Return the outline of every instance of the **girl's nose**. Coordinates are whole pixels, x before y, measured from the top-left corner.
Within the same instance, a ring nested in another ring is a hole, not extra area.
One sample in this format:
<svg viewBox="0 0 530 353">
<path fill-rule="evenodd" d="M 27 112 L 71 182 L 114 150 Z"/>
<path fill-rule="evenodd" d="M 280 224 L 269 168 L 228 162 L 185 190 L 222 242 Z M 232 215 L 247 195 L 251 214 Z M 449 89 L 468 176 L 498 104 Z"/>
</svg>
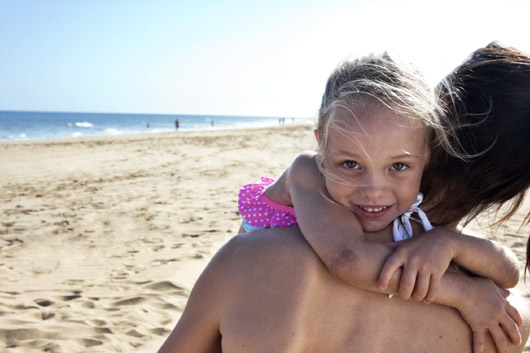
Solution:
<svg viewBox="0 0 530 353">
<path fill-rule="evenodd" d="M 363 183 L 360 188 L 361 194 L 365 197 L 371 200 L 377 201 L 381 196 L 385 188 L 384 177 L 376 174 L 369 174 L 364 178 Z"/>
</svg>

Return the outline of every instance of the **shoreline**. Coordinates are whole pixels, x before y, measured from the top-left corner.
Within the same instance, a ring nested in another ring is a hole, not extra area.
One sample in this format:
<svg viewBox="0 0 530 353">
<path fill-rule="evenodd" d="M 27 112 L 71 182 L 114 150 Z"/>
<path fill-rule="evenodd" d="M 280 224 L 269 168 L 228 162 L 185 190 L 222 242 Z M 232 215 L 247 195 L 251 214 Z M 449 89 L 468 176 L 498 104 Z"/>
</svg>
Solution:
<svg viewBox="0 0 530 353">
<path fill-rule="evenodd" d="M 164 133 L 168 132 L 183 132 L 272 127 L 279 125 L 289 125 L 314 121 L 313 117 L 298 118 L 219 115 L 188 115 L 184 114 L 172 115 L 148 114 L 119 114 L 40 112 L 18 112 L 0 111 L 0 141 L 5 142 L 94 137 Z"/>
<path fill-rule="evenodd" d="M 0 142 L 0 253 L 0 349 L 12 352 L 154 352 L 159 348 L 180 316 L 195 280 L 213 255 L 229 238 L 237 233 L 241 221 L 237 211 L 237 194 L 240 187 L 263 176 L 278 177 L 300 152 L 316 148 L 312 124 L 289 125 L 276 127 L 93 137 L 32 141 Z M 511 248 L 523 260 L 530 227 L 519 228 L 522 211 L 512 221 L 498 230 L 504 233 L 498 240 Z M 530 292 L 522 280 L 519 287 L 526 301 L 530 304 Z M 530 205 L 527 197 L 525 209 Z"/>
<path fill-rule="evenodd" d="M 297 122 L 286 125 L 275 125 L 264 127 L 250 127 L 227 128 L 225 129 L 219 128 L 204 130 L 171 131 L 163 132 L 151 132 L 126 134 L 108 135 L 97 135 L 89 136 L 69 137 L 42 139 L 36 139 L 14 140 L 10 141 L 4 140 L 0 140 L 0 146 L 7 144 L 56 143 L 71 143 L 78 142 L 82 143 L 87 141 L 91 141 L 101 139 L 120 139 L 124 140 L 138 138 L 164 137 L 191 134 L 199 134 L 224 133 L 222 132 L 228 133 L 232 131 L 248 131 L 272 129 L 294 128 L 309 125 L 313 126 L 315 122 L 308 122 L 311 120 L 307 118 L 307 122 Z"/>
</svg>

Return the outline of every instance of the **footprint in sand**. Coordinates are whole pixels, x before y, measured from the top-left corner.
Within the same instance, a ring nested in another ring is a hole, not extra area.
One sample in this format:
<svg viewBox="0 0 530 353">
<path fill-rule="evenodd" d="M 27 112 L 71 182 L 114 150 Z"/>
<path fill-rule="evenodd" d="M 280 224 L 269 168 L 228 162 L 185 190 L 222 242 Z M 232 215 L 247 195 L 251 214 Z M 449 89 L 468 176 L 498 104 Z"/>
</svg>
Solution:
<svg viewBox="0 0 530 353">
<path fill-rule="evenodd" d="M 133 298 L 124 299 L 116 301 L 113 304 L 116 306 L 122 306 L 135 305 L 145 301 L 145 298 L 141 297 L 131 297 Z"/>
<path fill-rule="evenodd" d="M 85 338 L 84 339 L 80 339 L 76 340 L 77 342 L 85 348 L 89 348 L 94 346 L 103 345 L 103 341 L 95 339 Z"/>
<path fill-rule="evenodd" d="M 180 260 L 176 258 L 173 258 L 169 259 L 156 259 L 152 261 L 153 264 L 158 265 L 165 265 L 169 263 L 178 261 Z"/>
<path fill-rule="evenodd" d="M 93 326 L 99 327 L 106 326 L 108 325 L 106 321 L 102 320 L 94 319 L 93 320 L 89 320 L 86 322 Z"/>
<path fill-rule="evenodd" d="M 55 313 L 49 312 L 42 312 L 40 315 L 40 316 L 43 321 L 46 320 L 50 319 L 54 317 L 55 317 Z"/>
<path fill-rule="evenodd" d="M 95 304 L 93 301 L 86 301 L 82 303 L 82 306 L 86 308 L 93 309 L 94 309 L 96 305 Z"/>
<path fill-rule="evenodd" d="M 125 333 L 128 335 L 134 337 L 141 338 L 145 336 L 146 335 L 142 334 L 136 330 L 135 329 L 131 329 L 131 330 Z"/>
<path fill-rule="evenodd" d="M 161 282 L 157 282 L 145 285 L 146 288 L 157 291 L 173 291 L 175 290 L 180 291 L 184 291 L 186 290 L 182 287 L 175 284 L 170 281 L 159 281 Z"/>
<path fill-rule="evenodd" d="M 164 336 L 164 337 L 168 335 L 171 331 L 171 330 L 160 327 L 159 328 L 155 328 L 150 330 L 150 333 L 159 336 Z"/>
<path fill-rule="evenodd" d="M 74 300 L 82 297 L 78 294 L 72 294 L 74 295 L 69 295 L 58 297 L 60 300 L 65 301 L 69 301 Z"/>
<path fill-rule="evenodd" d="M 34 300 L 35 303 L 42 307 L 47 307 L 53 304 L 54 302 L 50 300 L 46 299 L 41 299 L 39 298 Z"/>
</svg>

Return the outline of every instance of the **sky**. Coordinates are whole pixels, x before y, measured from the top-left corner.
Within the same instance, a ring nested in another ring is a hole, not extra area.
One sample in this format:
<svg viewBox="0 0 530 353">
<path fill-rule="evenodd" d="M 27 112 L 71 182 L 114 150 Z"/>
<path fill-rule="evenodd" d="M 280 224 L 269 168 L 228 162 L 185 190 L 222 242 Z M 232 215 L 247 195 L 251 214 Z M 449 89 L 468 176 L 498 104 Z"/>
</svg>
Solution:
<svg viewBox="0 0 530 353">
<path fill-rule="evenodd" d="M 387 50 L 418 66 L 431 84 L 435 84 L 475 50 L 495 40 L 530 53 L 530 31 L 527 17 L 530 12 L 530 0 L 478 1 L 454 0 L 435 1 L 419 0 L 264 0 L 182 0 L 174 1 L 152 0 L 66 0 L 0 0 L 0 110 L 169 114 L 203 114 L 290 117 L 315 117 L 327 77 L 339 62 L 348 57 Z"/>
</svg>

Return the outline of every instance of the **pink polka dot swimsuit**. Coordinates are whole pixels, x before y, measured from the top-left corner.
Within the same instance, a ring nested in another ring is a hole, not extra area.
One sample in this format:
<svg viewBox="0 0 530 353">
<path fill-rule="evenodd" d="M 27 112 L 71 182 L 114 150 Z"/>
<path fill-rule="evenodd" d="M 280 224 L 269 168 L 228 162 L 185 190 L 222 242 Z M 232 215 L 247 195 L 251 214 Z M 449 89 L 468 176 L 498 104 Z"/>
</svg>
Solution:
<svg viewBox="0 0 530 353">
<path fill-rule="evenodd" d="M 269 199 L 265 194 L 265 189 L 275 181 L 273 179 L 262 176 L 260 182 L 245 185 L 239 190 L 238 209 L 243 218 L 243 226 L 246 231 L 257 229 L 281 227 L 286 227 L 298 224 L 294 208 L 277 203 Z"/>
</svg>

